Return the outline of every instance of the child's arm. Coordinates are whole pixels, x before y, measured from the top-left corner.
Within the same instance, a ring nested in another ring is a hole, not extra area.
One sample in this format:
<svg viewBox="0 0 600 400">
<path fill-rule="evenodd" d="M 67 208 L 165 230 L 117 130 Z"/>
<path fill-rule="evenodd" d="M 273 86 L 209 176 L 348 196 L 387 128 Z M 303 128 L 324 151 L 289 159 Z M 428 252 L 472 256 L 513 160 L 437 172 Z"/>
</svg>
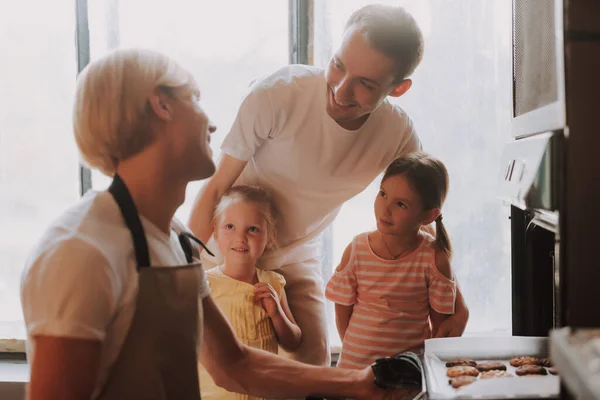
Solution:
<svg viewBox="0 0 600 400">
<path fill-rule="evenodd" d="M 343 341 L 346 331 L 349 325 L 350 320 L 353 310 L 353 305 L 349 305 L 341 304 L 336 302 L 335 304 L 336 324 L 337 330 L 341 340 Z M 335 273 L 339 273 L 344 270 L 345 270 L 348 265 L 349 264 L 352 252 L 352 243 L 346 247 L 341 260 L 339 264 L 336 269 Z"/>
<path fill-rule="evenodd" d="M 430 320 L 432 335 L 433 338 L 441 337 L 445 337 L 448 335 L 445 335 L 441 332 L 439 330 L 443 322 L 450 316 L 448 315 L 439 313 L 430 307 Z M 442 333 L 442 335 L 439 334 Z"/>
<path fill-rule="evenodd" d="M 350 320 L 353 310 L 353 305 L 348 306 L 335 303 L 336 324 L 337 330 L 341 340 L 343 341 L 346 331 L 349 325 Z"/>
<path fill-rule="evenodd" d="M 430 320 L 432 328 L 432 336 L 435 337 L 460 336 L 462 331 L 458 334 L 451 335 L 452 329 L 451 319 L 454 314 L 444 314 L 437 312 L 434 308 L 430 306 Z M 435 262 L 438 272 L 442 274 L 446 278 L 452 280 L 453 276 L 448 256 L 443 251 L 437 250 L 435 257 Z M 464 305 L 457 286 L 457 295 L 455 305 L 455 313 L 459 311 L 459 296 L 460 298 L 460 303 Z"/>
<path fill-rule="evenodd" d="M 469 317 L 469 311 L 463 297 L 457 282 L 455 309 L 455 313 L 451 315 L 440 314 L 443 318 L 440 319 L 437 331 L 432 329 L 433 337 L 457 337 L 462 335 L 466 327 Z M 434 313 L 439 314 L 430 308 L 430 318 L 433 317 Z M 433 325 L 433 318 L 432 323 Z"/>
<path fill-rule="evenodd" d="M 302 333 L 293 316 L 289 307 L 285 290 L 281 291 L 280 299 L 273 287 L 266 283 L 260 282 L 255 285 L 255 300 L 260 301 L 270 317 L 278 339 L 279 344 L 288 352 L 294 351 L 300 344 Z"/>
</svg>

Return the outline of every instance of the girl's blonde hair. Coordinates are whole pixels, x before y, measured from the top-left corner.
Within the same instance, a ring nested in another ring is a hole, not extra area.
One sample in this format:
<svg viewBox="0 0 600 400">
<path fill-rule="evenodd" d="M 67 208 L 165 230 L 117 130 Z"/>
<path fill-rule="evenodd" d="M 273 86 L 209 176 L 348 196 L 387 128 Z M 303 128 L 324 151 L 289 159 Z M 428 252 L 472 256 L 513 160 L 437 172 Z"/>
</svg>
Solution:
<svg viewBox="0 0 600 400">
<path fill-rule="evenodd" d="M 411 186 L 415 189 L 422 199 L 424 209 L 429 210 L 435 208 L 441 209 L 446 197 L 449 186 L 449 178 L 447 170 L 444 164 L 438 159 L 423 152 L 415 152 L 399 158 L 393 161 L 387 168 L 383 177 L 382 182 L 391 177 L 403 174 L 405 174 Z M 435 220 L 436 226 L 436 244 L 450 259 L 452 255 L 451 241 L 440 216 Z"/>
<path fill-rule="evenodd" d="M 238 185 L 232 187 L 224 193 L 217 205 L 213 214 L 213 226 L 217 226 L 219 219 L 230 205 L 239 202 L 249 203 L 258 206 L 260 212 L 267 224 L 267 235 L 270 248 L 273 249 L 277 246 L 277 226 L 280 220 L 280 214 L 271 193 L 264 189 L 256 186 L 244 185 Z"/>
<path fill-rule="evenodd" d="M 73 114 L 74 135 L 83 160 L 90 166 L 98 169 L 108 176 L 114 175 L 118 163 L 140 152 L 155 140 L 155 134 L 149 127 L 149 117 L 152 111 L 148 103 L 149 97 L 159 89 L 171 95 L 184 93 L 191 97 L 199 95 L 198 88 L 191 74 L 168 57 L 158 52 L 140 49 L 120 49 L 111 52 L 89 64 L 80 74 L 77 81 Z"/>
</svg>

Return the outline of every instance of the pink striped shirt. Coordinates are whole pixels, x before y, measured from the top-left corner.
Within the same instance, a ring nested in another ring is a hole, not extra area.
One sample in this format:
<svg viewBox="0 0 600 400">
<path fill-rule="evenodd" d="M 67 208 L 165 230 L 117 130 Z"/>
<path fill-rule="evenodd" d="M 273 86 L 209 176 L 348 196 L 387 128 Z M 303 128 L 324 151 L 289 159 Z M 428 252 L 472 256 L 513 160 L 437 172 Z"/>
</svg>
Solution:
<svg viewBox="0 0 600 400">
<path fill-rule="evenodd" d="M 456 283 L 440 273 L 435 264 L 434 239 L 427 234 L 419 247 L 411 253 L 397 260 L 388 260 L 381 258 L 374 253 L 368 241 L 368 233 L 364 233 L 353 238 L 349 264 L 341 271 L 335 272 L 327 284 L 326 297 L 333 302 L 344 305 L 354 305 L 348 328 L 343 339 L 342 351 L 337 367 L 358 369 L 366 367 L 380 357 L 391 356 L 406 350 L 423 346 L 424 340 L 431 337 L 431 331 L 429 323 L 429 306 L 441 314 L 453 314 L 456 295 Z"/>
</svg>

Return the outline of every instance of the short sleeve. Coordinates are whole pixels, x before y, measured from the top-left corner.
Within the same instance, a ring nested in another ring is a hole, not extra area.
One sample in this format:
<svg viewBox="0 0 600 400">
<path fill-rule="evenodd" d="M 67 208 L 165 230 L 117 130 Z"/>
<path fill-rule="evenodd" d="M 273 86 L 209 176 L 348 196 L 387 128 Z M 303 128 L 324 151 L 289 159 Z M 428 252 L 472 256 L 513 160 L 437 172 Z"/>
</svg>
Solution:
<svg viewBox="0 0 600 400">
<path fill-rule="evenodd" d="M 454 314 L 456 296 L 456 281 L 449 279 L 440 273 L 433 263 L 430 268 L 428 284 L 429 304 L 434 310 L 441 314 Z"/>
<path fill-rule="evenodd" d="M 123 282 L 120 282 L 104 256 L 96 247 L 79 239 L 69 239 L 49 248 L 38 255 L 24 272 L 21 284 L 21 298 L 27 331 L 30 336 L 45 335 L 86 339 L 104 340 L 107 326 L 112 320 L 116 312 L 117 304 L 123 289 Z"/>
<path fill-rule="evenodd" d="M 423 148 L 420 140 L 417 134 L 412 121 L 407 115 L 407 123 L 404 134 L 407 138 L 398 149 L 396 153 L 395 158 L 397 158 L 413 152 L 422 150 Z"/>
<path fill-rule="evenodd" d="M 207 274 L 204 268 L 197 268 L 197 270 L 199 274 L 199 297 L 202 301 L 203 300 L 211 294 L 211 289 L 208 281 Z"/>
<path fill-rule="evenodd" d="M 354 304 L 356 299 L 357 281 L 354 265 L 354 248 L 355 244 L 353 240 L 351 255 L 347 266 L 345 266 L 343 270 L 334 272 L 334 273 L 327 284 L 325 294 L 327 299 L 337 304 L 350 306 Z"/>
<path fill-rule="evenodd" d="M 273 127 L 273 108 L 268 88 L 267 89 L 256 84 L 244 99 L 238 111 L 237 115 L 229 132 L 223 142 L 221 148 L 223 152 L 237 159 L 244 161 L 249 161 L 266 139 L 271 135 Z"/>
<path fill-rule="evenodd" d="M 203 264 L 201 268 L 197 268 L 198 272 L 199 290 L 199 296 L 202 300 L 210 295 L 210 286 L 208 281 L 206 272 Z M 203 262 L 201 255 L 203 251 L 199 244 L 194 241 L 189 241 L 191 248 L 193 257 L 202 264 Z M 191 233 L 186 227 L 183 223 L 176 218 L 173 218 L 172 223 L 172 227 L 177 235 L 179 235 L 184 232 Z"/>
<path fill-rule="evenodd" d="M 268 282 L 275 290 L 280 297 L 282 295 L 281 294 L 285 287 L 286 283 L 286 281 L 283 275 L 274 271 L 263 271 L 268 274 Z"/>
</svg>

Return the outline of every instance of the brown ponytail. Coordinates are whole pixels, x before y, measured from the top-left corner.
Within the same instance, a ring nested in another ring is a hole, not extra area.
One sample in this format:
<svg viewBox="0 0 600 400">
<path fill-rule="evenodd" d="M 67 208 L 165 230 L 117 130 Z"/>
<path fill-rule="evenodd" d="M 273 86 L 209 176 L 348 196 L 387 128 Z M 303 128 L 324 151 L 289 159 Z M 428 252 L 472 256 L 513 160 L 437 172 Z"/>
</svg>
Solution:
<svg viewBox="0 0 600 400">
<path fill-rule="evenodd" d="M 394 160 L 387 168 L 384 174 L 383 181 L 393 176 L 405 174 L 407 178 L 413 187 L 419 194 L 423 201 L 423 206 L 425 210 L 437 208 L 441 209 L 446 197 L 449 185 L 449 179 L 447 169 L 441 161 L 434 157 L 422 152 L 414 152 Z M 442 221 L 441 214 L 436 220 L 436 244 L 450 259 L 452 254 L 452 249 L 449 236 Z"/>
<path fill-rule="evenodd" d="M 446 256 L 450 259 L 452 258 L 452 248 L 449 237 L 442 220 L 442 216 L 441 215 L 435 220 L 436 224 L 436 244 L 441 251 L 443 251 Z"/>
</svg>

